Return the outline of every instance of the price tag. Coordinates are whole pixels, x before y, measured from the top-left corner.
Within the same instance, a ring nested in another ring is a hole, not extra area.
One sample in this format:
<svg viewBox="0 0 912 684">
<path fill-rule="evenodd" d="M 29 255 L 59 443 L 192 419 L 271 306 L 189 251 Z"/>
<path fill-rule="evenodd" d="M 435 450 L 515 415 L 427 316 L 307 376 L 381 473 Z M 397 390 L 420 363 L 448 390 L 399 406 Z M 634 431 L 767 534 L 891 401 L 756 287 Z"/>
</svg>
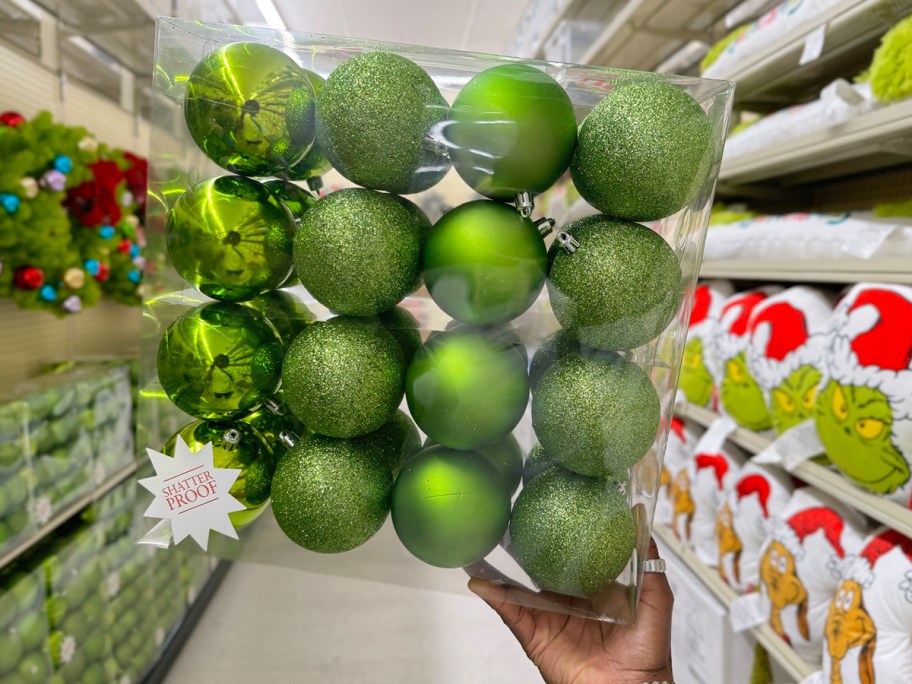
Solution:
<svg viewBox="0 0 912 684">
<path fill-rule="evenodd" d="M 822 54 L 825 41 L 826 29 L 826 24 L 823 24 L 813 31 L 806 37 L 803 50 L 799 61 L 799 65 L 805 65 L 818 59 Z"/>
<path fill-rule="evenodd" d="M 737 633 L 742 632 L 755 626 L 762 624 L 767 620 L 769 612 L 766 603 L 759 592 L 754 592 L 740 597 L 731 603 L 729 616 L 732 629 Z"/>
</svg>

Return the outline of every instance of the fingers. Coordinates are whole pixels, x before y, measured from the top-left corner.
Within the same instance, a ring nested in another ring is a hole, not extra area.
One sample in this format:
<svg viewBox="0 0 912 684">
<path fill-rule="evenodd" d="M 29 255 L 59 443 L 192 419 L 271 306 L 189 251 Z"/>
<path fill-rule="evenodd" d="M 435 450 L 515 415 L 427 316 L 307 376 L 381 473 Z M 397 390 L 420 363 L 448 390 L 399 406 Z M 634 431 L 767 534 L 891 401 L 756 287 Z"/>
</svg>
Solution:
<svg viewBox="0 0 912 684">
<path fill-rule="evenodd" d="M 516 601 L 517 593 L 523 591 L 514 587 L 495 584 L 485 579 L 471 577 L 468 583 L 468 588 L 483 600 L 496 612 L 526 650 L 534 634 L 535 628 L 535 621 L 529 610 Z"/>
</svg>

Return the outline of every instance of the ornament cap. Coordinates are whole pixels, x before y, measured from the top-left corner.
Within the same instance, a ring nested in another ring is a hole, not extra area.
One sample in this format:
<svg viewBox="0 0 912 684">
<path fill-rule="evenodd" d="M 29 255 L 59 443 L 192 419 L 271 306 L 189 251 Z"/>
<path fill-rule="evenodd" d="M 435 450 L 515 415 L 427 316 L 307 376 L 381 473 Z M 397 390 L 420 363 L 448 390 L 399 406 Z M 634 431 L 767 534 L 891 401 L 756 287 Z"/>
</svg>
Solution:
<svg viewBox="0 0 912 684">
<path fill-rule="evenodd" d="M 445 142 L 431 135 L 424 136 L 422 143 L 422 148 L 427 151 L 432 153 L 437 156 L 442 158 L 449 159 L 449 153 L 448 148 Z"/>
<path fill-rule="evenodd" d="M 263 405 L 268 411 L 276 415 L 284 415 L 281 405 L 274 399 L 270 398 L 265 401 Z"/>
<path fill-rule="evenodd" d="M 241 433 L 238 429 L 234 428 L 230 428 L 223 433 L 222 437 L 225 442 L 232 445 L 236 445 L 240 441 L 241 437 Z"/>
<path fill-rule="evenodd" d="M 556 224 L 554 219 L 546 217 L 547 218 L 541 218 L 534 222 L 537 229 L 542 237 L 545 237 L 552 232 Z"/>
<path fill-rule="evenodd" d="M 561 248 L 565 250 L 568 254 L 572 254 L 576 252 L 580 246 L 580 242 L 568 233 L 564 231 L 560 231 L 557 235 L 556 239 Z"/>
<path fill-rule="evenodd" d="M 291 431 L 284 430 L 279 433 L 278 437 L 279 441 L 289 449 L 294 447 L 298 443 L 300 439 L 298 435 Z"/>
<path fill-rule="evenodd" d="M 516 195 L 515 204 L 517 211 L 525 218 L 529 218 L 534 210 L 534 201 L 531 193 L 524 191 Z"/>
</svg>

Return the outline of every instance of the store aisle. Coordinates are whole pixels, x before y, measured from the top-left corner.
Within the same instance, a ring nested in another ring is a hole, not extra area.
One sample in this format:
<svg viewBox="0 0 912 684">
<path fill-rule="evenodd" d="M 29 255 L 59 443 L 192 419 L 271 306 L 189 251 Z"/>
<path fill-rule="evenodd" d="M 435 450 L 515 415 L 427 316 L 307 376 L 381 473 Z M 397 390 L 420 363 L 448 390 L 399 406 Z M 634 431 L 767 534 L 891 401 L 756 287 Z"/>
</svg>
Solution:
<svg viewBox="0 0 912 684">
<path fill-rule="evenodd" d="M 170 671 L 166 683 L 228 684 L 258 681 L 306 684 L 468 684 L 531 684 L 541 679 L 499 618 L 474 596 L 403 588 L 392 585 L 309 573 L 282 567 L 235 563 Z"/>
</svg>

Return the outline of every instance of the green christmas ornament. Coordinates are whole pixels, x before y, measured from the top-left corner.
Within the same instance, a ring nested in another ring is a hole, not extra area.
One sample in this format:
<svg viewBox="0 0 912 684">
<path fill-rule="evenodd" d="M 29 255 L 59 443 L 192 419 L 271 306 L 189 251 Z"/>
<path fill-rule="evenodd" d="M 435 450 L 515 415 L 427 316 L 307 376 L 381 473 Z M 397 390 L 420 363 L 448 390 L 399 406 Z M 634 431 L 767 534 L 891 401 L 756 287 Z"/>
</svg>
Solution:
<svg viewBox="0 0 912 684">
<path fill-rule="evenodd" d="M 427 215 L 418 205 L 404 197 L 396 195 L 391 195 L 397 202 L 407 210 L 412 218 L 414 227 L 418 233 L 423 243 L 432 229 L 433 225 Z"/>
<path fill-rule="evenodd" d="M 377 430 L 359 439 L 370 441 L 372 448 L 376 449 L 382 460 L 387 463 L 395 480 L 406 461 L 422 449 L 421 438 L 417 428 L 409 416 L 400 410 L 396 410 L 391 419 Z"/>
<path fill-rule="evenodd" d="M 518 423 L 527 405 L 529 389 L 525 362 L 513 346 L 476 332 L 440 332 L 430 338 L 415 354 L 406 374 L 406 397 L 411 414 L 421 429 L 439 443 L 454 449 L 474 449 L 491 444 L 505 437 Z"/>
<path fill-rule="evenodd" d="M 693 199 L 705 183 L 715 149 L 711 121 L 697 102 L 684 91 L 668 83 L 654 80 L 618 83 L 587 116 L 580 127 L 577 147 L 570 165 L 572 181 L 583 198 L 604 213 L 615 218 L 633 221 L 649 221 L 661 219 L 677 212 Z"/>
<path fill-rule="evenodd" d="M 616 482 L 581 476 L 559 468 L 552 468 L 529 482 L 521 492 L 513 508 L 510 523 L 511 552 L 525 572 L 544 590 L 583 596 L 594 594 L 616 580 L 629 561 L 633 551 L 636 533 L 632 515 L 627 501 L 619 492 Z"/>
<path fill-rule="evenodd" d="M 287 352 L 282 369 L 282 382 L 285 400 L 294 415 L 316 433 L 336 437 L 354 437 L 374 431 L 389 420 L 401 401 L 405 368 L 402 351 L 394 338 L 375 323 L 347 317 L 338 317 L 326 322 L 314 322 L 295 338 Z"/>
<path fill-rule="evenodd" d="M 501 540 L 509 523 L 510 499 L 502 484 L 500 475 L 487 459 L 475 452 L 456 451 L 438 445 L 423 450 L 406 464 L 394 485 L 391 504 L 393 524 L 401 542 L 416 557 L 432 565 L 449 568 L 463 567 L 483 559 Z"/>
<path fill-rule="evenodd" d="M 272 509 L 279 526 L 290 539 L 302 547 L 322 553 L 337 553 L 350 550 L 364 543 L 380 529 L 389 511 L 389 494 L 392 478 L 388 463 L 380 455 L 381 450 L 367 437 L 356 439 L 336 439 L 314 434 L 305 438 L 289 451 L 279 463 L 272 482 Z"/>
<path fill-rule="evenodd" d="M 410 363 L 415 353 L 420 347 L 422 343 L 418 322 L 409 311 L 401 307 L 395 307 L 378 315 L 378 319 L 383 328 L 393 336 L 399 344 L 406 364 Z"/>
<path fill-rule="evenodd" d="M 539 441 L 549 456 L 569 470 L 588 476 L 621 476 L 648 452 L 658 431 L 661 412 L 658 396 L 647 374 L 638 366 L 619 357 L 589 358 L 577 353 L 571 353 L 554 363 L 542 376 L 532 401 L 532 423 Z"/>
<path fill-rule="evenodd" d="M 536 443 L 530 451 L 526 458 L 522 472 L 522 482 L 525 487 L 529 482 L 551 468 L 560 465 L 546 453 L 540 443 Z"/>
<path fill-rule="evenodd" d="M 551 187 L 568 167 L 576 143 L 577 123 L 571 99 L 559 84 L 542 70 L 526 64 L 503 64 L 489 69 L 473 77 L 458 94 L 451 109 L 451 119 L 446 126 L 447 145 L 456 170 L 467 184 L 481 194 L 496 200 L 509 201 L 522 192 L 539 194 Z"/>
<path fill-rule="evenodd" d="M 229 517 L 237 530 L 248 524 L 258 517 L 269 500 L 272 480 L 276 465 L 275 454 L 272 447 L 256 429 L 242 421 L 223 422 L 209 421 L 199 421 L 185 426 L 172 436 L 163 447 L 162 453 L 174 457 L 178 435 L 184 440 L 191 452 L 195 453 L 211 442 L 213 451 L 213 462 L 216 468 L 235 468 L 242 471 L 228 492 L 245 506 L 246 510 L 230 513 Z"/>
<path fill-rule="evenodd" d="M 490 445 L 473 450 L 487 459 L 497 470 L 502 486 L 510 497 L 515 492 L 522 477 L 523 469 L 523 457 L 521 448 L 513 435 L 509 434 L 504 438 Z M 434 439 L 428 438 L 424 444 L 425 448 L 436 445 Z"/>
<path fill-rule="evenodd" d="M 180 196 L 168 216 L 166 238 L 170 260 L 180 275 L 207 296 L 224 301 L 244 301 L 276 288 L 288 278 L 292 267 L 292 251 L 295 222 L 288 209 L 259 182 L 238 176 L 223 176 L 198 183 Z"/>
<path fill-rule="evenodd" d="M 168 327 L 159 345 L 158 358 L 158 376 L 164 390 L 178 408 L 199 419 L 227 419 L 251 411 L 276 392 L 279 384 L 284 347 L 275 329 L 261 314 L 240 305 L 215 302 L 200 306 L 183 314 Z"/>
<path fill-rule="evenodd" d="M 540 293 L 547 274 L 547 254 L 542 237 L 534 223 L 506 205 L 484 200 L 465 203 L 445 214 L 432 229 L 425 243 L 423 258 L 424 280 L 430 294 L 439 307 L 455 319 L 477 325 L 492 325 L 512 320 L 528 309 Z"/>
<path fill-rule="evenodd" d="M 566 250 L 558 240 L 551 247 L 548 289 L 554 313 L 563 328 L 574 333 L 583 344 L 601 349 L 614 350 L 632 349 L 654 339 L 668 326 L 680 306 L 684 286 L 680 264 L 674 252 L 660 235 L 640 224 L 613 220 L 605 216 L 592 216 L 566 226 L 565 233 L 573 239 Z"/>
<path fill-rule="evenodd" d="M 295 184 L 281 179 L 271 179 L 263 182 L 264 187 L 285 205 L 296 221 L 300 221 L 304 213 L 317 202 L 317 198 L 315 197 L 306 190 Z"/>
<path fill-rule="evenodd" d="M 299 438 L 305 436 L 310 431 L 290 411 L 285 403 L 281 390 L 280 390 L 262 406 L 254 411 L 241 417 L 240 420 L 254 428 L 272 448 L 278 461 L 287 450 L 287 446 L 281 435 L 285 432 L 289 437 L 293 435 Z"/>
<path fill-rule="evenodd" d="M 531 359 L 529 372 L 531 389 L 534 392 L 541 377 L 544 373 L 555 361 L 569 353 L 581 351 L 581 346 L 573 334 L 563 330 L 558 330 L 543 341 L 541 346 L 536 350 Z"/>
<path fill-rule="evenodd" d="M 321 176 L 330 170 L 331 166 L 318 142 L 315 142 L 301 161 L 295 164 L 287 170 L 286 175 L 290 180 L 307 180 Z M 315 98 L 318 97 L 326 80 L 310 70 L 302 69 L 313 90 Z"/>
<path fill-rule="evenodd" d="M 488 339 L 496 341 L 506 346 L 512 346 L 523 360 L 524 365 L 528 365 L 528 352 L 519 335 L 510 323 L 493 326 L 476 326 L 451 319 L 445 326 L 445 331 L 481 334 Z M 430 336 L 436 335 L 433 331 Z"/>
<path fill-rule="evenodd" d="M 220 48 L 209 54 L 194 68 L 188 80 L 184 108 L 185 119 L 192 137 L 201 150 L 218 165 L 235 173 L 250 176 L 267 176 L 278 175 L 301 160 L 314 141 L 314 92 L 306 73 L 287 55 L 266 45 L 255 43 L 235 43 Z"/>
<path fill-rule="evenodd" d="M 316 316 L 299 300 L 295 296 L 280 290 L 274 290 L 254 298 L 243 304 L 261 313 L 275 328 L 286 347 L 306 326 L 316 320 Z"/>
<path fill-rule="evenodd" d="M 333 167 L 349 180 L 364 187 L 401 194 L 410 194 L 425 190 L 436 184 L 449 169 L 449 161 L 435 151 L 426 139 L 437 124 L 448 116 L 447 104 L 429 75 L 415 63 L 403 57 L 389 53 L 376 52 L 357 55 L 347 60 L 332 72 L 318 95 L 316 115 L 317 140 Z"/>
<path fill-rule="evenodd" d="M 380 313 L 393 307 L 414 289 L 420 275 L 421 238 L 412 215 L 392 196 L 361 188 L 339 190 L 322 198 L 302 217 L 294 242 L 294 263 L 301 282 L 316 299 L 333 311 L 358 316 L 367 316 Z"/>
</svg>

